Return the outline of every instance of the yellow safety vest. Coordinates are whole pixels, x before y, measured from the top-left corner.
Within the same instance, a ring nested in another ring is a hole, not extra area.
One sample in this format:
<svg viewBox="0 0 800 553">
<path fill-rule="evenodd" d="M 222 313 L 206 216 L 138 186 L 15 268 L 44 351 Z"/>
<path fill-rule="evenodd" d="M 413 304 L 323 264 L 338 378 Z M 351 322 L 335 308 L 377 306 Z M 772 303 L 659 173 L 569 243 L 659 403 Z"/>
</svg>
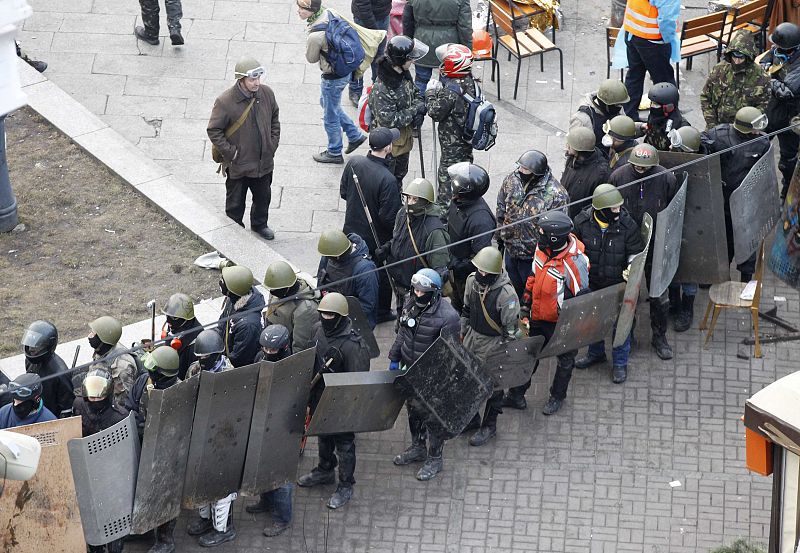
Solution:
<svg viewBox="0 0 800 553">
<path fill-rule="evenodd" d="M 647 0 L 628 0 L 623 23 L 623 28 L 632 34 L 639 37 L 650 40 L 662 40 L 658 25 L 658 9 Z"/>
</svg>

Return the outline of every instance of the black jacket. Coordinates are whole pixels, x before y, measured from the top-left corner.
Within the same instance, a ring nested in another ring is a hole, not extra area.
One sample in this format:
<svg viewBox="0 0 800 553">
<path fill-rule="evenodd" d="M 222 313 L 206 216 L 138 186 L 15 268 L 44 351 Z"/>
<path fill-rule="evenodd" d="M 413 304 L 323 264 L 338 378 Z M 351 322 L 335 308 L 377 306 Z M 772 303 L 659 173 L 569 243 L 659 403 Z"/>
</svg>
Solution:
<svg viewBox="0 0 800 553">
<path fill-rule="evenodd" d="M 626 210 L 622 207 L 619 219 L 610 225 L 603 231 L 594 216 L 594 209 L 589 205 L 574 218 L 574 233 L 584 244 L 584 252 L 590 260 L 589 283 L 590 290 L 598 290 L 623 281 L 622 273 L 629 263 L 630 257 L 642 251 L 645 245 L 643 241 L 639 227 Z"/>
<path fill-rule="evenodd" d="M 720 155 L 721 176 L 725 203 L 725 210 L 729 211 L 729 200 L 732 192 L 737 189 L 757 161 L 766 154 L 770 146 L 769 138 L 762 135 L 760 139 L 732 151 L 726 152 Z M 732 124 L 725 123 L 717 126 L 700 134 L 705 154 L 712 154 L 757 138 L 754 134 L 742 134 L 735 130 Z"/>
<path fill-rule="evenodd" d="M 177 350 L 179 355 L 179 368 L 178 377 L 183 380 L 188 368 L 196 359 L 194 352 L 194 341 L 199 333 L 204 330 L 202 326 L 197 319 L 192 318 L 182 327 L 179 332 L 187 332 L 179 338 L 182 344 L 181 348 Z"/>
<path fill-rule="evenodd" d="M 471 262 L 472 257 L 485 247 L 491 245 L 493 233 L 491 231 L 496 228 L 496 220 L 492 211 L 488 206 L 483 198 L 479 198 L 467 205 L 458 206 L 455 201 L 450 203 L 448 214 L 448 232 L 452 245 L 449 249 L 451 256 L 451 266 L 455 278 L 463 281 L 475 269 Z M 458 245 L 459 241 L 475 236 L 474 238 Z"/>
<path fill-rule="evenodd" d="M 38 374 L 44 381 L 42 382 L 43 392 L 42 396 L 45 406 L 57 417 L 67 416 L 72 408 L 75 397 L 71 379 L 65 362 L 55 352 L 44 363 L 34 364 L 25 359 L 26 372 Z M 45 378 L 56 374 L 60 376 L 46 380 Z"/>
<path fill-rule="evenodd" d="M 381 245 L 391 239 L 396 216 L 401 206 L 399 189 L 396 178 L 391 170 L 389 161 L 368 153 L 367 156 L 352 156 L 344 169 L 340 182 L 340 197 L 346 201 L 346 209 L 343 230 L 345 234 L 356 233 L 365 241 L 372 254 L 377 247 L 353 178 L 353 172 L 357 175 L 366 203 Z"/>
<path fill-rule="evenodd" d="M 389 359 L 393 361 L 401 361 L 404 365 L 409 366 L 415 362 L 434 342 L 443 333 L 460 333 L 460 317 L 454 308 L 440 296 L 430 305 L 428 305 L 421 313 L 415 304 L 412 293 L 405 303 L 398 333 L 389 353 Z M 406 322 L 410 318 L 414 318 L 414 326 L 410 327 Z"/>
<path fill-rule="evenodd" d="M 113 403 L 113 396 L 111 402 L 105 409 L 98 413 L 89 409 L 86 402 L 82 396 L 74 399 L 73 410 L 74 415 L 81 417 L 82 425 L 82 436 L 86 437 L 106 429 L 126 418 L 129 413 L 123 408 Z"/>
<path fill-rule="evenodd" d="M 129 394 L 125 400 L 125 410 L 134 413 L 138 433 L 140 441 L 142 440 L 146 421 L 149 402 L 149 394 L 146 390 L 148 383 L 153 383 L 155 389 L 165 389 L 175 384 L 180 381 L 176 377 L 164 383 L 158 384 L 151 381 L 148 372 L 140 375 L 134 383 Z"/>
<path fill-rule="evenodd" d="M 321 322 L 316 324 L 314 328 L 314 336 L 317 346 L 318 363 L 315 364 L 315 372 L 320 371 L 324 373 L 366 372 L 370 370 L 370 356 L 368 348 L 358 331 L 353 328 L 352 323 L 349 318 L 333 336 L 326 336 L 322 328 Z M 311 391 L 310 404 L 313 411 L 318 403 L 324 388 L 324 380 L 320 379 Z"/>
<path fill-rule="evenodd" d="M 358 21 L 360 25 L 372 29 L 378 29 L 377 22 L 389 16 L 392 4 L 392 0 L 352 0 L 351 5 L 351 10 L 353 15 Z"/>
<path fill-rule="evenodd" d="M 561 178 L 561 184 L 569 194 L 570 203 L 586 199 L 590 199 L 595 188 L 602 183 L 607 183 L 611 173 L 607 159 L 599 149 L 595 149 L 588 157 L 569 156 L 565 163 L 565 168 Z M 569 216 L 574 219 L 582 209 L 587 206 L 588 201 L 569 206 Z"/>
<path fill-rule="evenodd" d="M 633 218 L 637 225 L 641 226 L 644 214 L 649 212 L 655 226 L 657 219 L 657 214 L 667 207 L 679 188 L 676 178 L 673 173 L 659 165 L 651 168 L 646 174 L 642 175 L 636 172 L 632 165 L 628 164 L 615 170 L 610 177 L 610 183 L 619 188 L 624 200 L 624 206 Z M 655 174 L 658 175 L 640 183 L 621 188 L 627 184 L 648 176 Z"/>
<path fill-rule="evenodd" d="M 225 354 L 236 369 L 253 363 L 256 355 L 260 349 L 259 338 L 262 328 L 262 322 L 261 311 L 265 306 L 263 295 L 256 288 L 251 288 L 250 294 L 242 297 L 233 305 L 228 297 L 225 300 L 220 318 L 224 319 L 232 315 L 234 316 L 228 321 L 220 320 L 217 330 L 226 342 Z"/>
</svg>

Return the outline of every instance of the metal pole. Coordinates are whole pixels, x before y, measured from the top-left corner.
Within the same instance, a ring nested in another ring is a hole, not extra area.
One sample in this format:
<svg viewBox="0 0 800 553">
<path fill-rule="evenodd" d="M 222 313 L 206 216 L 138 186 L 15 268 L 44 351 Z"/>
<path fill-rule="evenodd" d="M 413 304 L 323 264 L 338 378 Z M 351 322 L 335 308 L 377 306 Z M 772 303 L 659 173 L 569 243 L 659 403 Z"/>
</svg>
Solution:
<svg viewBox="0 0 800 553">
<path fill-rule="evenodd" d="M 0 232 L 8 232 L 14 229 L 18 224 L 17 203 L 12 190 L 9 176 L 6 153 L 5 132 L 4 121 L 5 123 L 5 114 L 0 117 Z"/>
<path fill-rule="evenodd" d="M 422 178 L 426 177 L 424 164 L 423 149 L 422 140 L 421 135 L 422 137 L 422 130 L 420 126 L 417 133 L 418 145 L 420 162 L 420 166 Z"/>
</svg>

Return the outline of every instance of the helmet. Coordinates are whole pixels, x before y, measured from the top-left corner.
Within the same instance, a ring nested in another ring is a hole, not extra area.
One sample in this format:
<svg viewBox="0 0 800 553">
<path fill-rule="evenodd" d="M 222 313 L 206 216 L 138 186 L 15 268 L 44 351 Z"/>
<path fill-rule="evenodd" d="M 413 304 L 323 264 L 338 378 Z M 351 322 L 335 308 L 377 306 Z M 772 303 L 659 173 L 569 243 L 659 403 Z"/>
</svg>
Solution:
<svg viewBox="0 0 800 553">
<path fill-rule="evenodd" d="M 415 178 L 409 183 L 405 185 L 402 194 L 419 198 L 426 200 L 430 203 L 435 203 L 435 194 L 433 184 L 428 180 L 424 178 Z"/>
<path fill-rule="evenodd" d="M 651 87 L 648 93 L 648 98 L 654 103 L 666 108 L 667 111 L 673 111 L 678 104 L 679 100 L 679 92 L 676 86 L 667 82 L 660 82 Z"/>
<path fill-rule="evenodd" d="M 282 289 L 292 287 L 297 280 L 297 276 L 293 268 L 285 261 L 280 260 L 272 263 L 267 268 L 264 278 L 263 285 L 267 290 Z"/>
<path fill-rule="evenodd" d="M 759 130 L 763 130 L 768 125 L 767 116 L 756 107 L 746 106 L 741 108 L 737 111 L 733 125 L 735 129 L 744 134 L 749 134 Z"/>
<path fill-rule="evenodd" d="M 498 274 L 502 273 L 503 259 L 502 255 L 496 247 L 488 246 L 481 249 L 472 259 L 472 263 L 477 269 L 486 273 L 494 274 Z"/>
<path fill-rule="evenodd" d="M 42 362 L 51 356 L 55 349 L 58 342 L 58 333 L 54 324 L 45 320 L 36 320 L 26 330 L 23 336 L 21 343 L 24 347 L 25 355 L 31 362 Z"/>
<path fill-rule="evenodd" d="M 170 297 L 162 310 L 162 313 L 170 317 L 186 320 L 190 320 L 194 318 L 194 307 L 193 302 L 188 295 L 181 293 L 177 293 L 170 296 Z"/>
<path fill-rule="evenodd" d="M 110 396 L 113 390 L 113 378 L 109 371 L 103 368 L 96 368 L 88 371 L 83 379 L 81 390 L 81 396 L 87 398 L 105 398 Z"/>
<path fill-rule="evenodd" d="M 273 324 L 266 327 L 261 333 L 259 340 L 260 345 L 265 348 L 275 349 L 280 350 L 285 348 L 289 345 L 290 339 L 290 334 L 288 330 L 284 325 L 277 324 Z"/>
<path fill-rule="evenodd" d="M 91 329 L 104 344 L 111 345 L 116 345 L 121 337 L 122 333 L 122 325 L 118 320 L 110 316 L 102 316 L 89 323 Z"/>
<path fill-rule="evenodd" d="M 472 42 L 473 48 L 473 55 L 479 57 L 490 57 L 493 53 L 493 42 L 490 34 L 484 29 L 480 29 L 478 30 L 473 30 Z"/>
<path fill-rule="evenodd" d="M 796 48 L 800 43 L 800 27 L 793 23 L 789 22 L 784 22 L 777 26 L 769 37 L 770 42 L 779 48 L 786 50 Z"/>
<path fill-rule="evenodd" d="M 545 175 L 549 167 L 546 155 L 538 150 L 528 150 L 520 156 L 517 162 L 519 165 L 531 171 L 535 177 L 541 177 Z"/>
<path fill-rule="evenodd" d="M 318 243 L 318 251 L 321 255 L 329 257 L 338 257 L 342 255 L 350 249 L 352 244 L 348 237 L 341 230 L 325 230 L 320 236 Z"/>
<path fill-rule="evenodd" d="M 244 57 L 237 62 L 234 69 L 235 77 L 238 80 L 245 77 L 259 77 L 263 75 L 265 71 L 262 65 L 258 61 L 251 57 Z"/>
<path fill-rule="evenodd" d="M 470 74 L 473 62 L 473 52 L 466 46 L 461 44 L 450 43 L 439 46 L 436 50 L 436 54 L 441 63 L 439 71 L 447 77 L 462 77 Z"/>
<path fill-rule="evenodd" d="M 629 163 L 642 167 L 652 167 L 659 164 L 659 157 L 658 150 L 650 144 L 646 143 L 642 143 L 633 148 L 629 157 Z"/>
<path fill-rule="evenodd" d="M 485 194 L 489 187 L 489 176 L 485 169 L 477 165 L 467 162 L 460 162 L 448 167 L 447 171 L 452 181 L 453 195 L 461 199 L 476 199 L 481 197 Z"/>
<path fill-rule="evenodd" d="M 12 398 L 21 401 L 32 400 L 36 402 L 41 398 L 43 390 L 41 379 L 38 374 L 26 372 L 18 376 L 8 384 L 8 389 L 11 394 Z"/>
<path fill-rule="evenodd" d="M 330 292 L 325 295 L 320 302 L 317 310 L 320 312 L 328 312 L 335 313 L 343 317 L 349 315 L 349 306 L 346 298 L 342 294 L 335 292 Z"/>
<path fill-rule="evenodd" d="M 219 333 L 212 329 L 206 329 L 198 334 L 194 342 L 194 355 L 200 357 L 213 354 L 222 353 L 225 349 L 225 345 L 222 337 Z"/>
<path fill-rule="evenodd" d="M 693 127 L 689 126 L 685 126 L 678 129 L 670 131 L 669 135 L 671 144 L 671 149 L 691 153 L 695 153 L 699 152 L 701 143 L 699 131 Z"/>
<path fill-rule="evenodd" d="M 619 115 L 606 122 L 603 126 L 603 131 L 613 137 L 619 140 L 630 140 L 636 138 L 636 127 L 633 119 L 625 115 Z"/>
<path fill-rule="evenodd" d="M 626 87 L 621 81 L 614 79 L 607 79 L 601 83 L 595 96 L 606 105 L 621 105 L 631 101 Z"/>
<path fill-rule="evenodd" d="M 599 210 L 621 206 L 624 202 L 621 194 L 613 184 L 603 183 L 596 187 L 592 195 L 592 206 L 595 210 Z"/>
<path fill-rule="evenodd" d="M 569 147 L 578 152 L 591 152 L 595 150 L 596 138 L 594 132 L 586 127 L 575 127 L 568 132 L 566 136 L 566 140 Z"/>
<path fill-rule="evenodd" d="M 438 272 L 429 268 L 423 268 L 418 271 L 412 276 L 411 283 L 413 289 L 424 292 L 439 291 L 442 289 L 443 284 L 442 279 Z"/>
<path fill-rule="evenodd" d="M 397 35 L 388 42 L 385 53 L 386 57 L 391 64 L 395 66 L 402 66 L 409 60 L 414 61 L 423 57 L 429 52 L 429 47 L 423 43 L 415 39 L 410 38 L 404 35 Z"/>
<path fill-rule="evenodd" d="M 177 376 L 179 369 L 179 356 L 176 350 L 169 346 L 159 346 L 149 355 L 145 366 L 148 371 L 155 372 L 158 368 L 165 377 L 170 377 Z"/>
<path fill-rule="evenodd" d="M 544 243 L 539 242 L 541 249 L 557 249 L 564 245 L 573 229 L 573 223 L 567 214 L 560 211 L 554 211 L 546 213 L 540 217 L 538 222 L 540 238 Z"/>
<path fill-rule="evenodd" d="M 237 264 L 237 266 L 225 267 L 222 270 L 222 278 L 228 290 L 234 294 L 240 297 L 244 296 L 249 293 L 253 285 L 253 276 L 251 271 L 246 267 Z"/>
</svg>

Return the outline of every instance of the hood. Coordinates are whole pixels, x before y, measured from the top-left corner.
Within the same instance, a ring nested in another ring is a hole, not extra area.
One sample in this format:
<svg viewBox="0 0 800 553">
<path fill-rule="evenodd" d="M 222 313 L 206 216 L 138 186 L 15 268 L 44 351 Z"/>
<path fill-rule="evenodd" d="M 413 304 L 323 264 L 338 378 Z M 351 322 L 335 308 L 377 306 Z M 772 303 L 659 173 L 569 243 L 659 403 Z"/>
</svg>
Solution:
<svg viewBox="0 0 800 553">
<path fill-rule="evenodd" d="M 492 291 L 502 287 L 506 284 L 511 282 L 507 272 L 504 269 L 498 276 L 498 277 L 492 285 L 490 285 L 489 290 Z"/>
<path fill-rule="evenodd" d="M 349 240 L 355 245 L 351 252 L 348 256 L 348 259 L 354 257 L 369 257 L 369 251 L 368 247 L 366 243 L 357 233 L 351 233 L 347 235 Z"/>
<path fill-rule="evenodd" d="M 306 281 L 302 279 L 298 278 L 299 285 L 297 295 L 298 299 L 305 299 L 314 300 L 315 296 L 314 292 Z"/>
<path fill-rule="evenodd" d="M 342 336 L 347 336 L 350 334 L 352 327 L 352 321 L 349 317 L 345 317 L 345 322 L 339 330 L 332 336 L 325 336 L 328 340 Z M 320 332 L 325 333 L 322 329 L 321 322 L 317 324 L 319 324 Z"/>
<path fill-rule="evenodd" d="M 745 30 L 741 30 L 734 33 L 734 34 L 724 56 L 727 61 L 731 63 L 731 57 L 729 54 L 730 51 L 738 51 L 744 53 L 747 57 L 748 62 L 752 63 L 757 55 L 757 51 L 754 39 L 752 34 Z"/>
<path fill-rule="evenodd" d="M 385 83 L 388 88 L 395 89 L 399 87 L 403 79 L 407 78 L 412 81 L 409 71 L 404 71 L 402 74 L 395 71 L 392 65 L 384 55 L 378 63 L 378 73 L 379 79 Z"/>
</svg>

